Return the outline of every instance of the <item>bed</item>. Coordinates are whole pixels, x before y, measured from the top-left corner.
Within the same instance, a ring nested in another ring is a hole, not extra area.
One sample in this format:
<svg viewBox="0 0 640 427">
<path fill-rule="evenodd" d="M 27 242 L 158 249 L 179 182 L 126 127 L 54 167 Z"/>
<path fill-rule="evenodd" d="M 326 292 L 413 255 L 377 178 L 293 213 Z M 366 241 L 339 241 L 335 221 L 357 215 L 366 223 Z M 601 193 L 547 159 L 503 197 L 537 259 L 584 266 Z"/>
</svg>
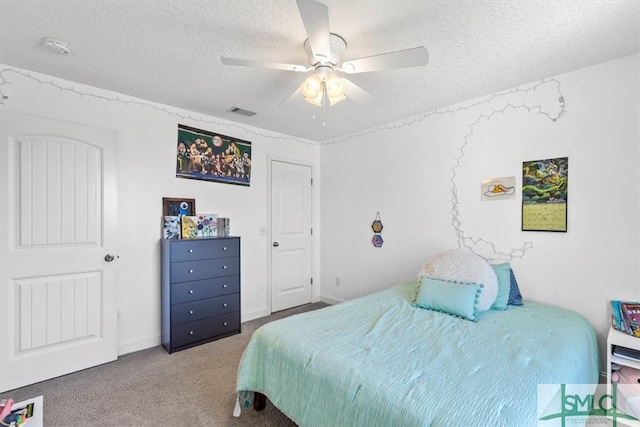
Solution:
<svg viewBox="0 0 640 427">
<path fill-rule="evenodd" d="M 368 296 L 268 323 L 256 331 L 243 355 L 238 372 L 237 387 L 239 407 L 250 407 L 259 396 L 266 395 L 270 402 L 300 426 L 535 426 L 538 418 L 537 384 L 594 384 L 598 383 L 599 361 L 595 333 L 586 319 L 575 312 L 549 305 L 528 302 L 521 306 L 509 306 L 503 310 L 488 310 L 480 313 L 475 321 L 416 306 L 415 299 L 420 285 L 412 281 Z"/>
</svg>

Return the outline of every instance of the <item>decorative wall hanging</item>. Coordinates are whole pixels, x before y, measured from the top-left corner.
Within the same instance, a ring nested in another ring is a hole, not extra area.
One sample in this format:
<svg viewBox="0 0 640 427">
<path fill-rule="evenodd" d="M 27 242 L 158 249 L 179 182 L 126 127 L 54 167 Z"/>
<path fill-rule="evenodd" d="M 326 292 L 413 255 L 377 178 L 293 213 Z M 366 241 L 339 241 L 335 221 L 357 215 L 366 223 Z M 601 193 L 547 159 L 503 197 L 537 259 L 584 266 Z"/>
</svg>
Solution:
<svg viewBox="0 0 640 427">
<path fill-rule="evenodd" d="M 251 177 L 251 142 L 178 124 L 178 136 L 176 166 L 176 177 L 249 186 Z"/>
<path fill-rule="evenodd" d="M 504 177 L 500 178 L 493 178 L 483 179 L 481 182 L 481 201 L 491 201 L 509 199 L 515 198 L 515 177 Z"/>
<path fill-rule="evenodd" d="M 374 231 L 374 235 L 372 239 L 372 242 L 375 247 L 380 248 L 384 242 L 380 233 L 382 232 L 383 226 L 379 213 L 378 211 L 375 218 L 375 219 L 372 224 L 372 230 Z"/>
<path fill-rule="evenodd" d="M 568 157 L 523 162 L 522 199 L 522 231 L 543 231 L 566 232 L 567 228 L 568 167 Z"/>
</svg>

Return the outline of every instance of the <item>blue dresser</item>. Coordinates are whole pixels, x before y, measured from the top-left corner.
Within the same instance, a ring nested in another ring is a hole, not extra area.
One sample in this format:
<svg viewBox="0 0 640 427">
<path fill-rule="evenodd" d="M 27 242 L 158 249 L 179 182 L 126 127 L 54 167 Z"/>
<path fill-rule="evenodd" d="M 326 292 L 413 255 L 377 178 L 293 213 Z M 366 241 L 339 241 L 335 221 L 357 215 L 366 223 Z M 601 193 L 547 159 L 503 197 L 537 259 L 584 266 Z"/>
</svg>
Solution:
<svg viewBox="0 0 640 427">
<path fill-rule="evenodd" d="M 240 319 L 240 237 L 220 237 L 214 238 L 179 240 L 161 239 L 162 323 L 162 345 L 170 353 L 239 333 L 241 332 Z"/>
</svg>

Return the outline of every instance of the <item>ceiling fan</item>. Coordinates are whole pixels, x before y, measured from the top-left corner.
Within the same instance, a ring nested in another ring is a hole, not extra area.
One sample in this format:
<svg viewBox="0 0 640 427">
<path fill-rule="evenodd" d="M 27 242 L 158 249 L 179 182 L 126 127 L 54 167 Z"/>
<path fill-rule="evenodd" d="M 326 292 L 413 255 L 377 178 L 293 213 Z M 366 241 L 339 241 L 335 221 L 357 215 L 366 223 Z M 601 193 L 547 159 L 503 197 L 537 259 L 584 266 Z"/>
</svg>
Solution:
<svg viewBox="0 0 640 427">
<path fill-rule="evenodd" d="M 347 46 L 346 41 L 338 35 L 330 32 L 327 6 L 314 0 L 295 0 L 308 38 L 304 43 L 310 66 L 224 57 L 220 57 L 223 64 L 300 72 L 314 71 L 289 98 L 300 92 L 306 101 L 319 106 L 327 102 L 332 105 L 348 98 L 360 104 L 370 105 L 375 101 L 370 94 L 346 78 L 337 76 L 336 72 L 351 74 L 410 67 L 423 66 L 428 63 L 428 50 L 423 46 L 380 54 L 342 62 L 342 56 Z"/>
</svg>

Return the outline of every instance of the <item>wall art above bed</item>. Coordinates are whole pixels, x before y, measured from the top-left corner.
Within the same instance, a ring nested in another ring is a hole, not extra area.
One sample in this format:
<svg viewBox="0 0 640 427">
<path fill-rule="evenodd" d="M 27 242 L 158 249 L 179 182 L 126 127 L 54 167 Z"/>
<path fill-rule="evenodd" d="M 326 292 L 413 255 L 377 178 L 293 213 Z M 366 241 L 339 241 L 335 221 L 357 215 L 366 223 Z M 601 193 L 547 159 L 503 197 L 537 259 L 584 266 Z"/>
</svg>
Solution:
<svg viewBox="0 0 640 427">
<path fill-rule="evenodd" d="M 251 177 L 251 142 L 228 136 L 194 128 L 183 125 L 178 125 L 178 133 L 176 165 L 176 177 L 250 186 Z"/>
<path fill-rule="evenodd" d="M 522 189 L 522 231 L 543 231 L 566 232 L 567 228 L 568 175 L 568 157 L 556 158 L 523 162 Z"/>
</svg>

